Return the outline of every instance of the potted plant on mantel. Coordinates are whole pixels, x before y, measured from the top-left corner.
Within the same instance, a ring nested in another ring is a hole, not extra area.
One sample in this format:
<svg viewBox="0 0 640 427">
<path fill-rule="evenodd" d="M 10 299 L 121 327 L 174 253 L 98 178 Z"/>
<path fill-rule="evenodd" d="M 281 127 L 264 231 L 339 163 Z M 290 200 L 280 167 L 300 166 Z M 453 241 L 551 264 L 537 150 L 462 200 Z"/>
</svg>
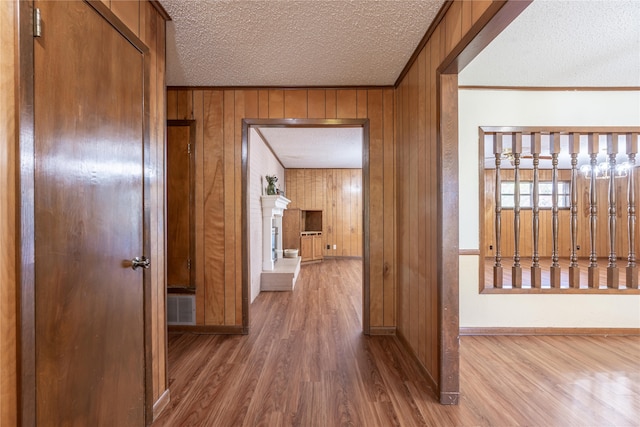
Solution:
<svg viewBox="0 0 640 427">
<path fill-rule="evenodd" d="M 268 184 L 266 189 L 267 195 L 275 195 L 277 194 L 277 190 L 275 184 L 278 180 L 278 177 L 275 175 L 266 175 L 265 177 L 267 181 Z"/>
</svg>

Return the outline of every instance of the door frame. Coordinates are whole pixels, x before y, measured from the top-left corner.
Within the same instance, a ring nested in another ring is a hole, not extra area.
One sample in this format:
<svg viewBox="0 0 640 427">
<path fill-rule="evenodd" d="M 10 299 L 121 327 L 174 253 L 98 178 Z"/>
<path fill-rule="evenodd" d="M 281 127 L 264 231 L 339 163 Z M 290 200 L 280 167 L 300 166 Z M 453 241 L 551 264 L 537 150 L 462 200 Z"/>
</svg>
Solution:
<svg viewBox="0 0 640 427">
<path fill-rule="evenodd" d="M 292 127 L 301 128 L 324 127 L 361 127 L 363 131 L 362 152 L 362 173 L 363 233 L 362 294 L 363 298 L 362 317 L 363 334 L 370 335 L 370 327 L 370 225 L 369 193 L 370 185 L 369 156 L 370 135 L 369 130 L 369 119 L 254 119 L 244 118 L 242 122 L 241 163 L 242 189 L 242 260 L 242 309 L 243 315 L 242 322 L 243 330 L 248 333 L 250 321 L 249 314 L 250 285 L 249 281 L 250 259 L 249 245 L 248 184 L 248 171 L 249 149 L 248 145 L 249 129 L 253 127 Z"/>
<path fill-rule="evenodd" d="M 35 274 L 35 219 L 34 202 L 35 180 L 34 69 L 33 0 L 19 0 L 17 7 L 19 68 L 15 82 L 19 89 L 17 107 L 19 140 L 17 150 L 18 155 L 17 188 L 17 212 L 19 219 L 19 236 L 16 246 L 18 257 L 18 313 L 17 342 L 18 388 L 17 392 L 18 406 L 18 425 L 36 427 L 36 383 Z M 95 0 L 84 0 L 87 4 L 139 51 L 143 58 L 143 198 L 143 254 L 150 254 L 151 185 L 150 126 L 150 60 L 149 49 L 132 31 L 128 29 L 103 2 Z M 152 329 L 151 270 L 143 270 L 144 367 L 144 383 L 145 395 L 144 404 L 145 424 L 149 425 L 153 420 Z"/>
<path fill-rule="evenodd" d="M 195 265 L 197 261 L 195 255 L 195 175 L 195 169 L 196 165 L 194 159 L 194 155 L 196 147 L 196 120 L 166 120 L 167 132 L 167 139 L 166 144 L 168 144 L 168 127 L 189 127 L 189 142 L 190 146 L 189 159 L 189 165 L 190 169 L 189 174 L 189 243 L 190 259 L 189 286 L 195 289 Z M 168 186 L 166 184 L 164 196 L 167 201 L 167 211 L 168 209 L 168 196 L 167 192 Z M 168 217 L 165 226 L 165 236 L 168 236 Z M 168 174 L 164 179 L 168 182 Z M 164 173 L 168 173 L 166 167 Z M 168 269 L 168 261 L 166 261 L 167 267 Z M 168 281 L 165 286 L 168 287 Z M 168 158 L 165 160 L 168 162 Z"/>
</svg>

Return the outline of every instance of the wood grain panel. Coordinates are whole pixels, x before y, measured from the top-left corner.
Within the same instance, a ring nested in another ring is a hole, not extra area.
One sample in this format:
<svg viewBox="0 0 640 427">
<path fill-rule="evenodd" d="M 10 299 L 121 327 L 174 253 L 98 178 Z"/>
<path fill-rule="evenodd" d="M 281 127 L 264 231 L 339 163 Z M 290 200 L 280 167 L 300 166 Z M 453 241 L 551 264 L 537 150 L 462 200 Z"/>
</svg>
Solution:
<svg viewBox="0 0 640 427">
<path fill-rule="evenodd" d="M 204 234 L 204 246 L 202 254 L 196 253 L 197 262 L 202 262 L 204 266 L 204 280 L 202 289 L 204 293 L 205 304 L 204 325 L 224 325 L 224 321 L 226 268 L 225 263 L 226 254 L 225 250 L 227 233 L 226 228 L 227 215 L 226 200 L 227 187 L 226 183 L 224 95 L 223 91 L 203 91 L 204 101 L 203 114 L 204 132 L 203 145 L 204 157 L 202 165 L 204 180 L 203 184 L 204 202 L 203 224 Z M 196 283 L 196 293 L 200 292 L 201 287 Z"/>
<path fill-rule="evenodd" d="M 325 90 L 319 89 L 310 89 L 307 94 L 308 102 L 308 117 L 318 118 L 322 119 L 326 117 Z"/>
<path fill-rule="evenodd" d="M 362 173 L 361 169 L 286 169 L 285 174 L 285 180 L 287 187 L 295 190 L 286 193 L 291 202 L 290 206 L 294 209 L 323 211 L 323 256 L 362 257 L 362 204 L 361 199 Z M 336 223 L 336 217 L 340 217 L 340 222 Z M 337 250 L 333 249 L 333 244 L 337 244 Z M 330 245 L 331 249 L 326 249 L 326 245 Z"/>
<path fill-rule="evenodd" d="M 336 95 L 336 118 L 353 118 L 357 117 L 357 91 L 354 89 L 338 89 Z"/>
<path fill-rule="evenodd" d="M 442 403 L 453 403 L 457 402 L 457 331 L 455 324 L 457 317 L 457 262 L 457 222 L 457 171 L 457 134 L 454 130 L 457 112 L 456 94 L 451 80 L 447 91 L 441 91 L 438 70 L 443 61 L 462 40 L 471 41 L 468 32 L 492 3 L 454 1 L 430 36 L 417 58 L 400 81 L 396 90 L 396 164 L 397 170 L 396 221 L 397 263 L 396 267 L 398 307 L 397 331 L 436 386 Z M 446 147 L 444 127 L 448 130 Z"/>
<path fill-rule="evenodd" d="M 269 118 L 269 90 L 258 90 L 258 118 Z"/>
<path fill-rule="evenodd" d="M 250 96 L 255 92 L 251 91 L 235 91 L 234 134 L 234 182 L 235 186 L 234 195 L 234 212 L 242 212 L 243 206 L 242 200 L 244 193 L 242 179 L 242 117 L 249 117 L 245 108 L 245 96 L 248 92 Z M 234 319 L 232 325 L 237 325 L 242 323 L 242 306 L 243 302 L 242 289 L 242 243 L 243 236 L 249 231 L 243 230 L 242 219 L 242 215 L 235 215 L 234 219 L 235 235 L 239 237 L 235 246 L 235 265 L 237 266 L 235 277 L 235 302 Z M 254 114 L 253 104 L 249 114 Z M 248 302 L 249 296 L 245 297 Z"/>
<path fill-rule="evenodd" d="M 328 119 L 333 119 L 337 118 L 337 90 L 326 90 L 325 93 L 326 110 L 325 117 Z"/>
<path fill-rule="evenodd" d="M 18 230 L 16 182 L 17 148 L 18 137 L 16 127 L 16 112 L 17 94 L 15 76 L 17 66 L 15 38 L 16 26 L 15 15 L 16 2 L 0 2 L 0 41 L 3 51 L 0 57 L 0 425 L 18 425 L 17 352 L 17 294 L 18 280 L 16 268 L 18 263 L 16 250 L 18 238 L 15 230 Z"/>
<path fill-rule="evenodd" d="M 205 265 L 204 260 L 205 236 L 204 215 L 205 197 L 204 164 L 205 166 L 204 133 L 204 92 L 200 90 L 193 91 L 194 118 L 196 126 L 196 131 L 194 157 L 195 178 L 194 189 L 194 226 L 195 230 L 194 243 L 194 258 L 196 297 L 196 325 L 205 325 L 205 295 L 207 292 L 205 283 Z"/>
<path fill-rule="evenodd" d="M 167 94 L 166 106 L 167 114 L 167 120 L 178 120 L 178 97 L 179 91 L 173 90 L 175 91 L 168 91 Z"/>
<path fill-rule="evenodd" d="M 284 93 L 284 117 L 291 118 L 307 118 L 307 90 L 285 90 Z"/>
<path fill-rule="evenodd" d="M 395 107 L 395 99 L 394 90 L 384 88 L 382 101 L 383 115 L 383 190 L 383 233 L 382 238 L 385 243 L 383 250 L 383 293 L 384 309 L 382 326 L 391 327 L 396 327 L 395 297 L 396 293 L 395 288 L 396 264 L 395 259 L 397 242 L 396 238 L 395 195 L 395 185 L 396 181 L 395 168 L 395 131 L 394 127 Z M 372 321 L 372 325 L 380 325 Z M 372 180 L 370 187 L 376 181 Z M 370 105 L 369 110 L 374 111 Z M 374 197 L 370 190 L 371 198 Z M 375 170 L 370 167 L 370 171 Z"/>
<path fill-rule="evenodd" d="M 110 2 L 111 10 L 127 27 L 133 31 L 136 36 L 140 36 L 140 2 L 137 0 L 114 0 Z"/>
<path fill-rule="evenodd" d="M 235 91 L 226 89 L 223 93 L 224 111 L 223 109 L 224 151 L 224 256 L 224 267 L 225 271 L 223 287 L 224 291 L 224 325 L 235 325 L 235 287 L 237 270 L 236 265 L 236 244 L 240 243 L 235 219 L 236 213 L 235 198 L 241 195 L 236 194 L 235 133 Z M 270 91 L 270 101 L 272 97 L 271 92 L 281 95 L 282 91 Z M 272 110 L 270 104 L 270 115 Z"/>
<path fill-rule="evenodd" d="M 279 89 L 270 89 L 269 92 L 269 118 L 284 118 L 284 91 Z"/>
<path fill-rule="evenodd" d="M 193 106 L 192 91 L 188 90 L 180 90 L 177 94 L 177 118 L 180 120 L 189 120 L 193 118 Z"/>
</svg>

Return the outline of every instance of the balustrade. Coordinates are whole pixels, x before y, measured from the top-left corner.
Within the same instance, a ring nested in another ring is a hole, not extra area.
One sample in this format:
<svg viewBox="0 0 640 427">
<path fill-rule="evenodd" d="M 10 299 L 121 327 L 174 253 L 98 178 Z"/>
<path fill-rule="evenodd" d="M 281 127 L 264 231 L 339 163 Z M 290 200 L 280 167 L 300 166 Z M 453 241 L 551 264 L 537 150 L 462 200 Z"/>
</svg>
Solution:
<svg viewBox="0 0 640 427">
<path fill-rule="evenodd" d="M 638 179 L 636 167 L 640 128 L 604 129 L 600 128 L 481 128 L 481 140 L 494 154 L 486 159 L 482 179 L 495 184 L 494 196 L 484 198 L 493 203 L 483 211 L 491 214 L 493 225 L 484 227 L 485 231 L 493 230 L 487 241 L 492 242 L 493 288 L 601 289 L 599 259 L 606 260 L 606 289 L 638 289 L 636 206 Z M 618 257 L 622 255 L 622 248 L 626 249 L 626 272 L 621 275 Z M 512 267 L 509 275 L 502 267 L 502 257 L 512 256 Z M 530 277 L 523 282 L 522 266 L 530 256 Z M 585 276 L 581 276 L 580 259 L 587 267 Z M 588 255 L 580 257 L 580 247 L 588 248 Z M 621 224 L 626 228 L 625 232 L 618 230 Z M 504 224 L 505 216 L 513 220 Z"/>
</svg>

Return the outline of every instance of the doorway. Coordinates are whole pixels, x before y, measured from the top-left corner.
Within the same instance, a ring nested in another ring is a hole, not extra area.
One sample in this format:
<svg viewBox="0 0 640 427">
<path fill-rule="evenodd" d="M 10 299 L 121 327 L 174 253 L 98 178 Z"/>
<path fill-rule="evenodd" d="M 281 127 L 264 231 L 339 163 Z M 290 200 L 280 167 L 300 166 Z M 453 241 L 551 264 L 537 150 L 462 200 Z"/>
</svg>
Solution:
<svg viewBox="0 0 640 427">
<path fill-rule="evenodd" d="M 242 244 L 243 262 L 243 294 L 244 312 L 247 313 L 246 328 L 249 324 L 249 310 L 251 290 L 251 262 L 250 257 L 252 244 L 257 244 L 252 241 L 249 231 L 251 226 L 249 213 L 250 205 L 249 196 L 251 192 L 249 186 L 249 136 L 251 128 L 295 128 L 299 129 L 331 127 L 362 128 L 362 147 L 361 151 L 362 167 L 362 210 L 361 214 L 362 224 L 362 266 L 363 270 L 362 297 L 363 304 L 362 311 L 362 329 L 365 334 L 370 334 L 370 317 L 369 312 L 370 300 L 369 277 L 369 145 L 369 119 L 359 119 L 318 120 L 310 119 L 243 119 L 242 124 L 242 180 L 243 196 L 242 200 L 243 226 L 246 231 Z"/>
</svg>

